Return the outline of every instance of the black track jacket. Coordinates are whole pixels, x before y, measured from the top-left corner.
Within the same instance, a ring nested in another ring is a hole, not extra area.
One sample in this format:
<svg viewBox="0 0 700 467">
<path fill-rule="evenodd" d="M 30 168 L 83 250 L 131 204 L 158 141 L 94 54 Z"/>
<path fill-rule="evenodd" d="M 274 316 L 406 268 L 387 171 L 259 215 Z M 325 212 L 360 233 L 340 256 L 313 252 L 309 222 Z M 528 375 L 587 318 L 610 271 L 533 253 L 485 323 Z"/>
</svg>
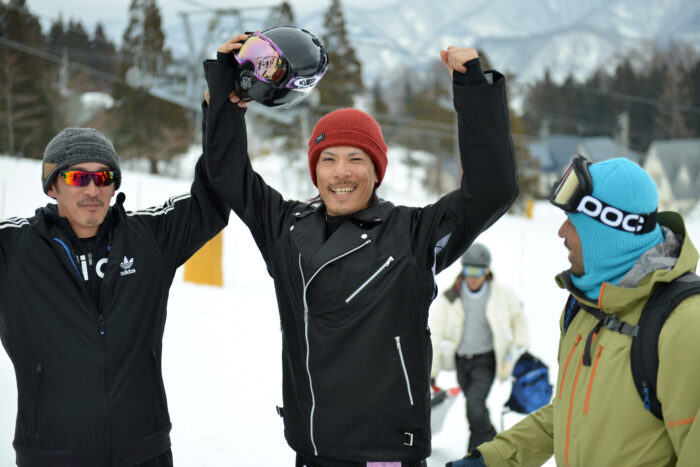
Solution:
<svg viewBox="0 0 700 467">
<path fill-rule="evenodd" d="M 200 159 L 190 193 L 171 198 L 163 206 L 127 213 L 123 207 L 124 194 L 119 193 L 102 226 L 95 245 L 105 245 L 106 264 L 99 267 L 104 276 L 100 287 L 98 305 L 88 292 L 83 266 L 72 250 L 71 241 L 57 220 L 57 208 L 54 203 L 38 209 L 32 218 L 12 218 L 0 222 L 0 338 L 14 366 L 18 390 L 18 413 L 14 443 L 18 465 L 24 467 L 131 466 L 156 456 L 170 447 L 170 424 L 161 372 L 161 349 L 169 291 L 176 269 L 226 225 L 230 211 L 210 189 Z"/>
<path fill-rule="evenodd" d="M 430 455 L 430 428 L 429 383 L 432 349 L 427 322 L 428 308 L 437 291 L 433 276 L 458 259 L 477 236 L 500 217 L 518 196 L 516 170 L 503 75 L 492 72 L 493 84 L 466 86 L 453 84 L 463 175 L 461 188 L 422 208 L 397 206 L 385 201 L 349 216 L 329 239 L 325 240 L 325 208 L 298 201 L 287 201 L 252 170 L 247 151 L 247 139 L 244 112 L 227 99 L 234 86 L 232 69 L 212 60 L 204 63 L 211 97 L 208 112 L 205 155 L 211 182 L 251 231 L 275 284 L 283 336 L 283 387 L 285 436 L 290 446 L 303 455 L 350 461 L 418 461 Z"/>
</svg>

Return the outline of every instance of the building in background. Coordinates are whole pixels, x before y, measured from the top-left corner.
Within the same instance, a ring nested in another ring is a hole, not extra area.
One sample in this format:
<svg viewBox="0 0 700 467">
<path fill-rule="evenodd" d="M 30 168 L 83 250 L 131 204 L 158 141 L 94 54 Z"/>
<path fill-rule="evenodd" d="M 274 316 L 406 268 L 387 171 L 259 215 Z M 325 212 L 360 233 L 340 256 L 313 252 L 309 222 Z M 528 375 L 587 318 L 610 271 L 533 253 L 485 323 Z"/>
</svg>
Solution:
<svg viewBox="0 0 700 467">
<path fill-rule="evenodd" d="M 684 214 L 689 213 L 697 204 L 700 194 L 700 138 L 661 140 L 653 141 L 648 148 L 643 167 L 656 183 L 659 193 L 659 210 L 677 210 Z"/>
</svg>

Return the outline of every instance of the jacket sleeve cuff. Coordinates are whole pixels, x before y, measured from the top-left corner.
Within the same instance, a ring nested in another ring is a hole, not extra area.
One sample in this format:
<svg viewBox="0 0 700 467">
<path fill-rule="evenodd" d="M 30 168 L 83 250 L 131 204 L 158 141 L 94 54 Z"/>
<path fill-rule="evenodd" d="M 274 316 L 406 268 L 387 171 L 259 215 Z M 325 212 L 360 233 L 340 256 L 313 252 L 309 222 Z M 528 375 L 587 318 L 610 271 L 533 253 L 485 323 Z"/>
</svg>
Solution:
<svg viewBox="0 0 700 467">
<path fill-rule="evenodd" d="M 483 70 L 479 59 L 478 57 L 463 63 L 467 70 L 465 74 L 457 71 L 453 72 L 453 80 L 455 84 L 462 85 L 470 85 L 489 84 Z"/>
<path fill-rule="evenodd" d="M 205 78 L 209 87 L 225 86 L 233 90 L 235 87 L 235 69 L 227 65 L 214 60 L 205 60 L 203 63 Z"/>
</svg>

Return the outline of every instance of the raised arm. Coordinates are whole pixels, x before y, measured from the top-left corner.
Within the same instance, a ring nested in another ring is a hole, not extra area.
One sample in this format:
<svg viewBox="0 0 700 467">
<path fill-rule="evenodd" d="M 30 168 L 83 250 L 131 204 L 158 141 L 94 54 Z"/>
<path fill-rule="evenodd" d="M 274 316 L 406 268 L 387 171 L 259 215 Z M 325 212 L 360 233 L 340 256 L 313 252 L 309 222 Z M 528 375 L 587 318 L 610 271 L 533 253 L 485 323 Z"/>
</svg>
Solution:
<svg viewBox="0 0 700 467">
<path fill-rule="evenodd" d="M 416 220 L 416 228 L 414 232 L 414 250 L 422 263 L 428 266 L 435 266 L 435 273 L 439 272 L 456 260 L 468 247 L 475 238 L 506 212 L 518 195 L 516 164 L 511 134 L 504 76 L 495 71 L 484 74 L 475 50 L 468 48 L 450 47 L 441 53 L 442 60 L 453 77 L 454 104 L 457 115 L 460 158 L 463 173 L 459 189 L 442 197 L 438 202 L 423 209 Z"/>
<path fill-rule="evenodd" d="M 271 239 L 281 232 L 282 220 L 285 214 L 295 203 L 285 202 L 282 195 L 268 185 L 252 168 L 248 153 L 245 114 L 247 103 L 235 94 L 235 69 L 236 63 L 232 56 L 233 51 L 239 48 L 247 35 L 239 34 L 220 46 L 217 55 L 217 60 L 208 60 L 204 62 L 205 77 L 208 85 L 208 104 L 206 108 L 205 156 L 208 175 L 214 189 L 246 224 L 251 231 L 258 246 L 267 261 L 266 246 Z"/>
</svg>

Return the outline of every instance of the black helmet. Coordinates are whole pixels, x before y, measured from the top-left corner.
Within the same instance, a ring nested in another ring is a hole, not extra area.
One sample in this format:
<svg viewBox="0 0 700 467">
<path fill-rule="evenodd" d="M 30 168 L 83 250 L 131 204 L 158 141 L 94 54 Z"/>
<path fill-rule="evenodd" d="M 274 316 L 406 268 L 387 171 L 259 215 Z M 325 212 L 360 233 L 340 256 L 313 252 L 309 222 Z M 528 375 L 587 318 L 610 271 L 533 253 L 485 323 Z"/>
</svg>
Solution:
<svg viewBox="0 0 700 467">
<path fill-rule="evenodd" d="M 290 108 L 309 96 L 326 71 L 329 63 L 328 56 L 324 48 L 315 36 L 303 29 L 285 26 L 267 29 L 259 33 L 252 33 L 239 50 L 233 55 L 238 63 L 236 90 L 241 98 L 250 98 L 268 107 L 284 106 Z"/>
</svg>

